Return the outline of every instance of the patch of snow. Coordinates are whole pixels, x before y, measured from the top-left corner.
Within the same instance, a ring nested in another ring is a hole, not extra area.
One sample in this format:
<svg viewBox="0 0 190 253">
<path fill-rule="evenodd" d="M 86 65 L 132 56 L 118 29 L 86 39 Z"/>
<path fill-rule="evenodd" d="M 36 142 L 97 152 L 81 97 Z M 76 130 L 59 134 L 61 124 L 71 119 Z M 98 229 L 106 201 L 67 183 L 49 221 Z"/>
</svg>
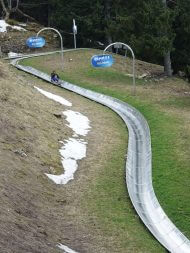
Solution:
<svg viewBox="0 0 190 253">
<path fill-rule="evenodd" d="M 91 128 L 89 124 L 90 121 L 89 120 L 87 117 L 78 112 L 73 111 L 69 110 L 65 111 L 62 113 L 66 116 L 66 120 L 69 122 L 69 125 L 68 125 L 75 133 L 79 135 L 86 136 L 89 131 L 90 127 Z"/>
<path fill-rule="evenodd" d="M 69 158 L 77 160 L 84 158 L 86 155 L 86 144 L 88 143 L 81 139 L 79 140 L 72 138 L 68 138 L 70 139 L 64 142 L 66 142 L 62 148 L 60 149 L 60 153 L 65 159 L 69 159 Z"/>
<path fill-rule="evenodd" d="M 9 58 L 13 58 L 23 56 L 23 54 L 11 52 L 9 52 L 8 55 Z"/>
<path fill-rule="evenodd" d="M 21 31 L 28 31 L 22 27 L 18 26 L 14 26 L 16 25 L 10 27 L 14 28 L 13 29 Z"/>
<path fill-rule="evenodd" d="M 7 31 L 7 27 L 12 27 L 13 29 L 25 31 L 27 30 L 19 26 L 12 26 L 5 22 L 5 20 L 0 20 L 0 32 L 6 32 Z"/>
<path fill-rule="evenodd" d="M 65 184 L 69 182 L 70 180 L 74 179 L 74 174 L 76 171 L 78 167 L 77 161 L 86 157 L 87 141 L 86 143 L 83 139 L 69 138 L 69 140 L 62 142 L 63 144 L 62 148 L 59 151 L 61 155 L 62 159 L 61 158 L 62 165 L 64 169 L 64 174 L 58 175 L 46 174 L 54 183 L 59 184 Z M 69 110 L 63 112 L 63 114 L 67 116 L 67 119 L 66 119 L 69 123 L 69 127 L 73 129 L 74 133 L 75 132 L 74 136 L 75 138 L 77 134 L 85 136 L 88 132 L 90 127 L 89 122 L 90 122 L 88 118 L 80 113 Z"/>
<path fill-rule="evenodd" d="M 72 106 L 72 103 L 60 96 L 52 94 L 52 93 L 46 91 L 35 86 L 33 87 L 38 90 L 40 93 L 53 100 L 63 105 L 68 106 Z"/>
<path fill-rule="evenodd" d="M 57 246 L 61 249 L 62 249 L 66 252 L 64 253 L 79 253 L 77 252 L 62 244 L 58 244 Z"/>
<path fill-rule="evenodd" d="M 60 141 L 63 145 L 59 151 L 61 155 L 61 161 L 64 169 L 64 173 L 60 175 L 56 175 L 45 173 L 49 179 L 53 181 L 57 184 L 65 184 L 71 180 L 74 179 L 74 174 L 76 171 L 78 167 L 77 160 L 83 159 L 86 155 L 86 147 L 87 143 L 82 139 L 70 138 L 64 142 Z M 67 110 L 62 113 L 66 116 L 66 119 L 69 123 L 68 127 L 72 128 L 74 132 L 73 138 L 79 135 L 86 136 L 90 128 L 89 122 L 90 122 L 88 118 L 80 113 L 71 110 Z M 68 106 L 72 106 L 72 104 L 66 100 L 59 96 L 53 94 L 49 92 L 43 90 L 35 86 L 34 87 L 34 88 L 47 97 L 54 100 L 55 101 Z"/>
<path fill-rule="evenodd" d="M 63 184 L 64 185 L 68 183 L 69 181 L 74 179 L 74 174 L 76 171 L 78 167 L 77 162 L 76 164 L 76 160 L 68 159 L 67 159 L 64 164 L 64 166 L 66 165 L 65 169 L 65 173 L 60 175 L 57 175 L 45 173 L 46 176 L 56 184 L 61 185 Z"/>
<path fill-rule="evenodd" d="M 77 140 L 73 138 L 69 138 L 64 145 L 59 151 L 62 157 L 61 161 L 64 169 L 64 174 L 58 175 L 46 174 L 50 180 L 51 179 L 54 183 L 59 184 L 65 184 L 69 182 L 70 180 L 74 179 L 74 174 L 76 171 L 78 167 L 77 160 L 79 160 L 85 157 L 86 157 L 86 145 L 87 143 L 82 140 Z"/>
<path fill-rule="evenodd" d="M 26 27 L 28 25 L 25 23 L 19 23 L 19 27 L 20 26 Z"/>
<path fill-rule="evenodd" d="M 9 26 L 4 20 L 0 20 L 0 32 L 6 32 L 6 27 Z"/>
</svg>

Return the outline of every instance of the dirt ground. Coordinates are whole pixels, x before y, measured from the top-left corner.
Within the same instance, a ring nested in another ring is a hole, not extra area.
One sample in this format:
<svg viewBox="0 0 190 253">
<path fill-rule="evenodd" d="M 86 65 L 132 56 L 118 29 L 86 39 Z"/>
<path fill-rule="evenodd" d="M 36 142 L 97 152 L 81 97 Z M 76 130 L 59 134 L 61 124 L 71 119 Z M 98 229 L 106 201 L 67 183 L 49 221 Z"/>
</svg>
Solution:
<svg viewBox="0 0 190 253">
<path fill-rule="evenodd" d="M 15 70 L 1 62 L 0 67 L 0 106 L 1 110 L 0 125 L 0 199 L 1 203 L 0 214 L 0 253 L 47 253 L 64 252 L 55 246 L 61 243 L 80 253 L 89 253 L 114 252 L 114 243 L 99 230 L 95 219 L 86 215 L 85 210 L 81 205 L 81 201 L 93 180 L 100 172 L 106 161 L 103 155 L 103 150 L 109 153 L 113 151 L 118 142 L 126 142 L 126 140 L 118 139 L 116 125 L 111 123 L 120 119 L 109 109 L 60 88 L 47 84 L 42 81 Z M 88 142 L 87 157 L 79 162 L 79 168 L 75 174 L 75 178 L 66 185 L 56 185 L 46 177 L 45 173 L 59 173 L 63 171 L 60 156 L 58 151 L 60 147 L 59 141 L 67 139 L 73 135 L 72 130 L 66 126 L 65 116 L 58 118 L 54 115 L 69 109 L 80 112 L 90 119 L 91 130 L 87 136 Z M 73 103 L 71 108 L 59 104 L 45 97 L 33 88 L 34 85 L 61 96 Z M 95 164 L 97 160 L 101 162 Z"/>
</svg>

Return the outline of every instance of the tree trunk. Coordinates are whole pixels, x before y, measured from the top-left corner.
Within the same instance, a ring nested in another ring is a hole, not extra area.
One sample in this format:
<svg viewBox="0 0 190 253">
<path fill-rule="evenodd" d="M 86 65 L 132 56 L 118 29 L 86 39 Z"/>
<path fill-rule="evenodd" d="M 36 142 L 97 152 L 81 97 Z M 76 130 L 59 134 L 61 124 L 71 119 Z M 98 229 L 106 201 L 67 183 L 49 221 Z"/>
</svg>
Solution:
<svg viewBox="0 0 190 253">
<path fill-rule="evenodd" d="M 105 7 L 104 5 L 105 11 L 105 19 L 107 26 L 106 39 L 108 44 L 111 44 L 112 42 L 112 38 L 111 34 L 109 30 L 109 24 L 111 20 L 110 21 L 111 17 L 111 4 L 110 0 L 105 0 Z"/>
<path fill-rule="evenodd" d="M 7 21 L 9 19 L 12 12 L 16 12 L 18 8 L 19 4 L 19 1 L 21 0 L 16 0 L 16 5 L 14 8 L 12 5 L 12 0 L 10 0 L 8 1 L 8 5 L 6 8 L 6 5 L 4 1 L 5 0 L 0 0 L 0 3 L 2 7 L 4 14 L 5 12 L 4 20 Z"/>
<path fill-rule="evenodd" d="M 4 14 L 5 12 L 4 20 L 7 21 L 9 19 L 10 15 L 10 9 L 8 8 L 6 8 L 6 6 L 4 2 L 4 0 L 0 0 L 0 3 L 2 7 Z"/>
<path fill-rule="evenodd" d="M 164 56 L 164 71 L 167 76 L 170 77 L 172 76 L 172 71 L 173 73 L 171 66 L 171 62 L 170 51 L 168 51 Z M 166 0 L 162 0 L 162 2 L 165 8 L 169 8 L 167 6 L 167 2 Z M 167 35 L 167 30 L 166 33 Z"/>
<path fill-rule="evenodd" d="M 172 76 L 172 72 L 171 63 L 170 51 L 169 51 L 165 54 L 164 59 L 164 71 L 167 76 L 170 77 Z"/>
<path fill-rule="evenodd" d="M 50 3 L 48 1 L 48 22 L 47 23 L 49 28 L 51 26 L 50 21 L 50 14 L 51 12 L 50 7 Z"/>
</svg>

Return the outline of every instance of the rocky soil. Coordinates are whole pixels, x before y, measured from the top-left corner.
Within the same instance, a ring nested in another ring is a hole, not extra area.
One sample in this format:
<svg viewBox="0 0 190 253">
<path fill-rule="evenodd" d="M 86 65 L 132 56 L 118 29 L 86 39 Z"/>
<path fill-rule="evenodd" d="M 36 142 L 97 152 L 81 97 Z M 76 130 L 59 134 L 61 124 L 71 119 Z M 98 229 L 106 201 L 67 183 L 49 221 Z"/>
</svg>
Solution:
<svg viewBox="0 0 190 253">
<path fill-rule="evenodd" d="M 39 51 L 39 50 L 40 49 L 31 49 L 26 45 L 26 41 L 29 37 L 34 36 L 36 36 L 37 32 L 41 30 L 43 28 L 40 24 L 29 22 L 25 24 L 15 22 L 14 24 L 11 21 L 9 24 L 11 25 L 16 25 L 21 27 L 27 30 L 28 31 L 22 31 L 13 29 L 11 26 L 7 28 L 7 32 L 1 32 L 0 35 L 0 41 L 1 49 L 3 56 L 8 56 L 6 55 L 10 52 L 21 53 L 35 53 Z M 59 45 L 59 39 L 57 34 L 51 31 L 44 31 L 41 35 L 45 38 L 46 42 L 45 46 L 42 49 L 41 47 L 40 51 L 46 51 L 48 50 L 57 48 Z"/>
</svg>

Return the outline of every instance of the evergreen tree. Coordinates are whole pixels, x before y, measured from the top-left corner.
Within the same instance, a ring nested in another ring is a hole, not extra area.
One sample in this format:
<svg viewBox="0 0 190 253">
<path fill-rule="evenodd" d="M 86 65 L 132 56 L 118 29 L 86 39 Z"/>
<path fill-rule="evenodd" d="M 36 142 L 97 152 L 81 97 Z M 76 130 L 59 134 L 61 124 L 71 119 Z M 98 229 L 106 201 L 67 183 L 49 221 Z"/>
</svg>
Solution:
<svg viewBox="0 0 190 253">
<path fill-rule="evenodd" d="M 70 1 L 68 0 L 49 0 L 52 5 L 51 12 L 52 12 L 51 16 L 50 23 L 52 27 L 55 27 L 63 33 L 65 43 L 71 45 L 72 41 L 72 29 L 73 19 L 77 20 L 76 21 L 76 24 L 78 28 L 78 32 L 79 36 L 77 36 L 78 45 L 80 46 L 84 46 L 86 38 L 90 38 L 90 34 L 92 34 L 92 30 L 95 34 L 98 31 L 93 31 L 93 27 L 97 26 L 96 25 L 95 21 L 93 24 L 92 12 L 93 14 L 93 9 L 90 2 L 86 0 L 77 1 L 77 0 Z M 94 10 L 98 8 L 98 6 L 94 6 Z"/>
<path fill-rule="evenodd" d="M 173 41 L 175 37 L 175 34 L 173 30 L 173 24 L 175 16 L 175 10 L 167 8 L 164 5 L 162 0 L 138 0 L 134 3 L 130 2 L 129 7 L 131 12 L 132 28 L 133 30 L 131 35 L 129 35 L 131 45 L 133 46 L 138 57 L 145 60 L 152 62 L 158 63 L 164 63 L 162 59 L 171 51 L 173 50 Z M 171 70 L 169 70 L 168 75 L 171 75 Z"/>
<path fill-rule="evenodd" d="M 124 11 L 126 8 L 126 4 L 124 0 L 93 0 L 89 2 L 88 0 L 80 0 L 82 1 L 75 0 L 71 2 L 66 0 L 60 1 L 61 0 L 56 0 L 56 4 L 54 6 L 52 20 L 55 26 L 64 31 L 71 31 L 72 19 L 75 18 L 78 25 L 78 32 L 79 30 L 78 38 L 80 41 L 81 46 L 93 46 L 91 42 L 95 42 L 99 41 L 104 43 L 105 45 L 109 44 L 117 39 L 122 38 L 123 30 L 119 32 L 120 28 L 123 29 L 123 26 L 121 26 L 122 18 L 120 20 L 120 11 L 122 11 L 122 15 L 125 16 Z"/>
<path fill-rule="evenodd" d="M 180 71 L 184 71 L 190 80 L 190 46 L 189 48 L 190 42 L 190 0 L 179 0 L 175 3 L 177 4 L 178 12 L 174 26 L 176 34 L 176 37 L 174 43 L 175 51 L 173 52 L 172 59 L 173 63 L 172 65 L 175 73 L 177 73 L 180 69 Z"/>
<path fill-rule="evenodd" d="M 30 16 L 34 17 L 36 21 L 44 25 L 48 25 L 49 11 L 48 13 L 49 7 L 50 5 L 49 0 L 29 0 L 20 0 L 20 9 L 24 12 L 28 14 Z"/>
</svg>

